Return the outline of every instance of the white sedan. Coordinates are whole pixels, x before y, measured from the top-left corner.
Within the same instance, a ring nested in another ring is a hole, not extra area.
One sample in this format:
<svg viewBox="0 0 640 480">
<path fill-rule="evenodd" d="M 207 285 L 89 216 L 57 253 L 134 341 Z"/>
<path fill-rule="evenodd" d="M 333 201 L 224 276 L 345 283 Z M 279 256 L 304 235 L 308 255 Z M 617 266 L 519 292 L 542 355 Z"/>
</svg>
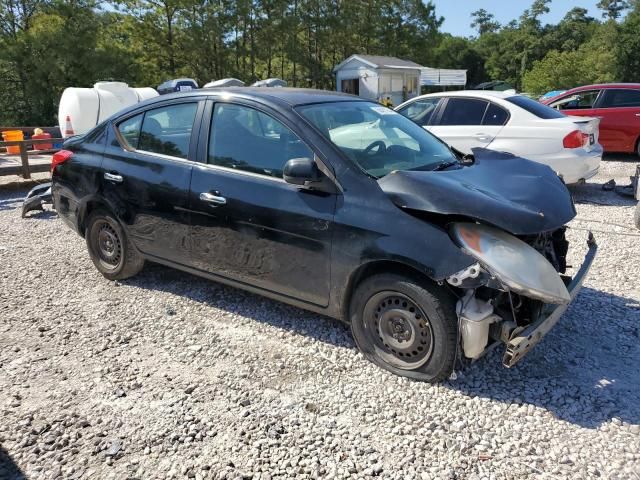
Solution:
<svg viewBox="0 0 640 480">
<path fill-rule="evenodd" d="M 567 184 L 579 183 L 595 175 L 598 170 L 603 151 L 602 146 L 598 143 L 599 119 L 587 117 L 571 117 L 527 97 L 511 93 L 492 91 L 456 91 L 424 95 L 410 100 L 398 106 L 395 110 L 414 121 L 462 153 L 471 153 L 472 148 L 481 147 L 509 153 L 548 165 L 562 177 Z"/>
</svg>

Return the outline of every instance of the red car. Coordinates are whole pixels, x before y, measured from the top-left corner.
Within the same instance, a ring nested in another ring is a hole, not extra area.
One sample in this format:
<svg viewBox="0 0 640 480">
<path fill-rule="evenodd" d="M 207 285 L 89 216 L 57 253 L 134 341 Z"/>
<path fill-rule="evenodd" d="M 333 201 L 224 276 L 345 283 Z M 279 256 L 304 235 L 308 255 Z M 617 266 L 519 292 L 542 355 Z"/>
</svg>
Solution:
<svg viewBox="0 0 640 480">
<path fill-rule="evenodd" d="M 606 84 L 583 86 L 568 90 L 557 96 L 541 101 L 543 103 L 560 110 L 568 115 L 597 117 L 601 118 L 599 141 L 606 152 L 623 152 L 640 154 L 640 83 L 622 83 L 618 84 Z"/>
</svg>

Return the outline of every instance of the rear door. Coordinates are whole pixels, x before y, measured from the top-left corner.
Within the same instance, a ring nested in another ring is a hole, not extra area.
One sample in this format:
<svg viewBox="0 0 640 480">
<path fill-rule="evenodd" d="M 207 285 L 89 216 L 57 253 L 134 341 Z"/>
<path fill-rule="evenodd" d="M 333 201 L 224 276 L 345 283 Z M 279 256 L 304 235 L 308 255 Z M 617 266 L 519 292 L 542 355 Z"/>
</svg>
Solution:
<svg viewBox="0 0 640 480">
<path fill-rule="evenodd" d="M 190 195 L 192 226 L 193 263 L 198 269 L 242 283 L 322 306 L 328 305 L 331 255 L 331 241 L 336 195 L 305 190 L 284 182 L 282 172 L 285 163 L 292 158 L 314 158 L 314 151 L 296 132 L 296 127 L 280 114 L 249 100 L 232 102 L 209 102 L 202 130 L 199 154 L 200 162 L 194 166 Z"/>
<path fill-rule="evenodd" d="M 623 152 L 634 152 L 640 133 L 640 89 L 605 89 L 598 103 L 595 115 L 601 117 L 601 143 L 606 141 L 607 150 Z"/>
<path fill-rule="evenodd" d="M 122 223 L 126 226 L 127 233 L 138 249 L 145 254 L 184 264 L 190 260 L 188 244 L 189 229 L 188 196 L 192 168 L 197 146 L 197 135 L 192 134 L 204 109 L 204 101 L 192 97 L 155 105 L 145 111 L 133 114 L 115 123 L 104 154 L 102 182 L 103 195 L 109 202 Z"/>
<path fill-rule="evenodd" d="M 472 148 L 480 147 L 485 148 L 490 144 L 502 129 L 508 118 L 508 112 L 502 108 L 484 99 L 456 97 L 449 97 L 441 108 L 436 119 L 432 123 L 430 131 L 451 146 L 466 154 L 472 153 Z"/>
</svg>

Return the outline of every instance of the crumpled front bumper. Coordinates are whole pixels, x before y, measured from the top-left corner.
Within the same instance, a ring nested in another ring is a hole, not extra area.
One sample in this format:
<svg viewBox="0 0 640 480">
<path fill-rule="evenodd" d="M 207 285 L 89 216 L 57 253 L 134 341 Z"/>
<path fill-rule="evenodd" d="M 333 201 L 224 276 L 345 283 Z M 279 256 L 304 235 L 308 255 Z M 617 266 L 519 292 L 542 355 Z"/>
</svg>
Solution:
<svg viewBox="0 0 640 480">
<path fill-rule="evenodd" d="M 507 343 L 507 347 L 503 357 L 503 365 L 508 368 L 513 366 L 525 356 L 533 347 L 539 343 L 550 330 L 554 327 L 568 307 L 570 303 L 563 305 L 547 305 L 542 311 L 538 320 L 529 325 L 525 330 L 517 332 L 515 336 L 511 337 Z M 567 288 L 572 302 L 579 292 L 595 257 L 598 248 L 595 240 L 590 231 L 587 243 L 589 248 L 582 265 Z"/>
<path fill-rule="evenodd" d="M 43 183 L 30 190 L 23 202 L 22 209 L 22 218 L 25 218 L 27 212 L 34 210 L 43 210 L 43 204 L 52 204 L 51 183 Z"/>
</svg>

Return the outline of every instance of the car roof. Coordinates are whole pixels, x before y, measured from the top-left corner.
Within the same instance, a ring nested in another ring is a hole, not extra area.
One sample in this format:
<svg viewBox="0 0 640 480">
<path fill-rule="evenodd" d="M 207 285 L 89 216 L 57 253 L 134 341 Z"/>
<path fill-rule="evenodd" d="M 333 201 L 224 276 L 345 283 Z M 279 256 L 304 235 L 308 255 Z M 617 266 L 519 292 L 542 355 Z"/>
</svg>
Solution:
<svg viewBox="0 0 640 480">
<path fill-rule="evenodd" d="M 461 90 L 457 91 L 440 92 L 429 94 L 423 95 L 420 97 L 440 97 L 445 96 L 447 97 L 454 96 L 475 97 L 491 99 L 492 98 L 498 98 L 502 99 L 518 95 L 517 93 L 501 91 L 483 90 Z"/>
<path fill-rule="evenodd" d="M 564 94 L 569 93 L 576 91 L 580 91 L 596 89 L 608 89 L 619 88 L 636 89 L 640 89 L 640 83 L 608 83 L 604 84 L 600 84 L 586 85 L 567 90 Z"/>
<path fill-rule="evenodd" d="M 301 88 L 277 87 L 219 87 L 194 90 L 186 92 L 178 92 L 158 97 L 154 97 L 154 101 L 159 101 L 177 98 L 183 98 L 191 96 L 213 96 L 211 97 L 223 96 L 254 99 L 293 106 L 308 104 L 348 101 L 365 101 L 365 99 L 352 95 L 339 92 Z"/>
</svg>

